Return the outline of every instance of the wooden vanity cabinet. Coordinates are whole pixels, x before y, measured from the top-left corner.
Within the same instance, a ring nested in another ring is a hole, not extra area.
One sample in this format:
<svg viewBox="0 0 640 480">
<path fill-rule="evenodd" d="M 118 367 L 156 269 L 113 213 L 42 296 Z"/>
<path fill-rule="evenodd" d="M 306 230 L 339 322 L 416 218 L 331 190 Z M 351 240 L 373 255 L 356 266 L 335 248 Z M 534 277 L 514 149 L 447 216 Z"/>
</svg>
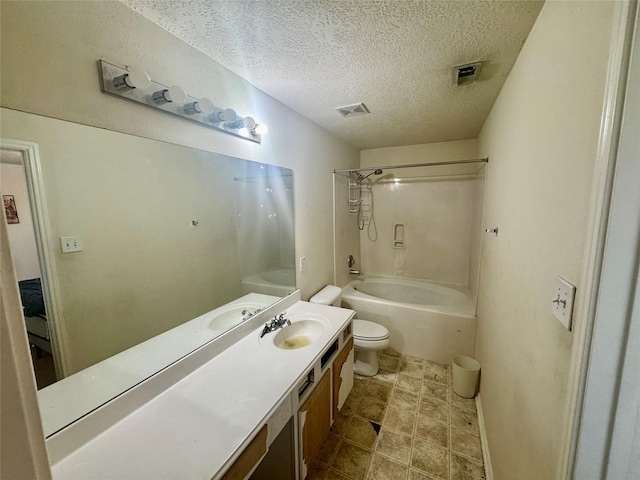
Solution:
<svg viewBox="0 0 640 480">
<path fill-rule="evenodd" d="M 331 379 L 330 370 L 327 370 L 322 377 L 315 388 L 303 404 L 299 407 L 299 418 L 301 435 L 302 457 L 303 462 L 307 465 L 316 455 L 331 425 Z"/>
<path fill-rule="evenodd" d="M 308 468 L 322 445 L 339 410 L 353 386 L 353 366 L 354 354 L 351 322 L 323 352 L 301 381 L 282 402 L 267 422 L 222 478 L 222 480 L 281 480 L 298 478 L 305 479 Z"/>
<path fill-rule="evenodd" d="M 300 461 L 300 479 L 304 479 L 311 463 L 318 452 L 328 433 L 330 428 L 353 385 L 353 339 L 351 335 L 351 323 L 334 343 L 326 349 L 319 362 L 314 368 L 314 372 L 323 372 L 320 380 L 314 387 L 311 381 L 311 392 L 298 409 Z M 303 386 L 309 385 L 307 381 Z"/>
<path fill-rule="evenodd" d="M 294 420 L 292 416 L 289 421 L 272 443 L 268 446 L 268 451 L 257 467 L 250 476 L 249 480 L 295 480 L 295 447 Z"/>
<path fill-rule="evenodd" d="M 353 338 L 350 338 L 342 350 L 333 362 L 332 372 L 333 392 L 333 400 L 332 404 L 333 410 L 333 420 L 337 417 L 339 410 L 342 406 L 353 385 L 353 360 L 354 362 Z"/>
<path fill-rule="evenodd" d="M 267 452 L 268 448 L 267 442 L 268 430 L 267 425 L 264 425 L 262 429 L 245 449 L 227 472 L 223 475 L 223 480 L 241 480 L 245 479 L 255 466 Z"/>
</svg>

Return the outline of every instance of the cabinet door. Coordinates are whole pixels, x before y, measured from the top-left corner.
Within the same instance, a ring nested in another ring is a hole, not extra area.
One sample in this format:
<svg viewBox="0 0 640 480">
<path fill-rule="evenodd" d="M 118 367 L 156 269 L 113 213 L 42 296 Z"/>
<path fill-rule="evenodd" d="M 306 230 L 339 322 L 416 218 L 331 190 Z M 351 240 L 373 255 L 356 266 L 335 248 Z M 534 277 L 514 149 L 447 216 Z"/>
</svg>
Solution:
<svg viewBox="0 0 640 480">
<path fill-rule="evenodd" d="M 313 391 L 304 403 L 299 407 L 299 418 L 301 435 L 302 457 L 302 462 L 308 467 L 317 453 L 330 427 L 331 417 L 331 384 L 329 370 L 327 370 Z"/>
<path fill-rule="evenodd" d="M 353 350 L 353 338 L 351 338 L 340 353 L 336 358 L 333 364 L 333 419 L 337 417 L 339 408 L 341 407 L 341 398 L 343 404 L 353 385 L 353 358 L 350 358 L 350 355 Z M 352 363 L 346 367 L 348 367 L 343 369 L 348 360 Z M 348 379 L 344 377 L 348 375 Z"/>
<path fill-rule="evenodd" d="M 268 429 L 265 424 L 262 429 L 240 455 L 234 463 L 224 475 L 222 480 L 243 480 L 266 453 L 268 449 L 267 442 Z"/>
</svg>

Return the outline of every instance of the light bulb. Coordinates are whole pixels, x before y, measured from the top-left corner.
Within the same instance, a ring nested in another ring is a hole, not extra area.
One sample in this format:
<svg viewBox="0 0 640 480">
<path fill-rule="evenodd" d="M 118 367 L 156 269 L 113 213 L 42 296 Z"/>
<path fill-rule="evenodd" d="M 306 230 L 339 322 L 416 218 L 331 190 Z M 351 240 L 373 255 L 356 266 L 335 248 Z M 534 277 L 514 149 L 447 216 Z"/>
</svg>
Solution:
<svg viewBox="0 0 640 480">
<path fill-rule="evenodd" d="M 149 74 L 141 68 L 135 67 L 130 67 L 128 72 L 113 79 L 113 85 L 116 90 L 131 90 L 136 88 L 142 90 L 149 88 L 151 81 Z"/>
<path fill-rule="evenodd" d="M 254 129 L 251 130 L 251 132 L 257 135 L 264 135 L 268 133 L 268 128 L 266 124 L 257 124 Z"/>
<path fill-rule="evenodd" d="M 204 97 L 198 102 L 200 109 L 201 113 L 208 115 L 212 113 L 213 112 L 215 108 L 213 102 L 208 98 Z"/>
<path fill-rule="evenodd" d="M 161 105 L 172 102 L 180 105 L 184 104 L 187 99 L 187 95 L 185 91 L 179 86 L 175 85 L 167 89 L 160 90 L 153 93 L 152 98 L 156 104 Z"/>
<path fill-rule="evenodd" d="M 164 95 L 167 96 L 169 101 L 178 104 L 184 104 L 187 99 L 187 95 L 184 89 L 177 85 L 173 85 L 168 90 L 168 92 Z"/>
<path fill-rule="evenodd" d="M 190 115 L 198 113 L 202 113 L 208 115 L 212 113 L 214 109 L 214 104 L 209 98 L 203 98 L 195 102 L 189 103 L 184 105 L 184 112 Z"/>
<path fill-rule="evenodd" d="M 221 121 L 228 123 L 233 123 L 237 118 L 237 114 L 234 109 L 228 108 L 221 112 L 219 116 L 219 117 Z"/>
<path fill-rule="evenodd" d="M 215 108 L 213 112 L 210 116 L 210 120 L 214 123 L 218 123 L 223 122 L 229 124 L 235 122 L 237 118 L 237 114 L 234 109 L 228 108 L 224 110 L 219 108 Z"/>
<path fill-rule="evenodd" d="M 249 130 L 253 130 L 256 126 L 256 122 L 252 117 L 248 116 L 242 119 L 242 124 L 240 128 L 245 128 Z"/>
</svg>

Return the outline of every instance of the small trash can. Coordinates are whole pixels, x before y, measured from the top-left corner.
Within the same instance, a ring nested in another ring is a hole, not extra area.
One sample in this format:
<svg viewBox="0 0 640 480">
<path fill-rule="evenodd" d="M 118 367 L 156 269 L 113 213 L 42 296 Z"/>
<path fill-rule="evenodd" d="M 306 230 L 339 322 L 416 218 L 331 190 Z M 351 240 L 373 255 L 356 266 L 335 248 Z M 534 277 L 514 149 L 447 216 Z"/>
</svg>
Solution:
<svg viewBox="0 0 640 480">
<path fill-rule="evenodd" d="M 460 396 L 466 398 L 473 398 L 477 392 L 479 381 L 480 370 L 481 366 L 476 360 L 470 357 L 460 355 L 453 357 L 452 362 L 453 388 L 454 392 Z"/>
</svg>

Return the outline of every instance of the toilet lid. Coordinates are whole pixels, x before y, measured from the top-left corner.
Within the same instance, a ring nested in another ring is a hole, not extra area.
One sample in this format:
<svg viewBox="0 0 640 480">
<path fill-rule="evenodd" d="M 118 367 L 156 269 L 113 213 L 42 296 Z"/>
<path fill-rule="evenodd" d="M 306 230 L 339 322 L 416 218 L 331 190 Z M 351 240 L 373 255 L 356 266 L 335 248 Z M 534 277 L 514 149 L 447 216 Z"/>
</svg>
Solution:
<svg viewBox="0 0 640 480">
<path fill-rule="evenodd" d="M 389 334 L 388 330 L 383 326 L 379 324 L 370 321 L 355 319 L 353 322 L 353 334 L 356 338 L 372 340 L 379 340 L 387 338 Z"/>
</svg>

